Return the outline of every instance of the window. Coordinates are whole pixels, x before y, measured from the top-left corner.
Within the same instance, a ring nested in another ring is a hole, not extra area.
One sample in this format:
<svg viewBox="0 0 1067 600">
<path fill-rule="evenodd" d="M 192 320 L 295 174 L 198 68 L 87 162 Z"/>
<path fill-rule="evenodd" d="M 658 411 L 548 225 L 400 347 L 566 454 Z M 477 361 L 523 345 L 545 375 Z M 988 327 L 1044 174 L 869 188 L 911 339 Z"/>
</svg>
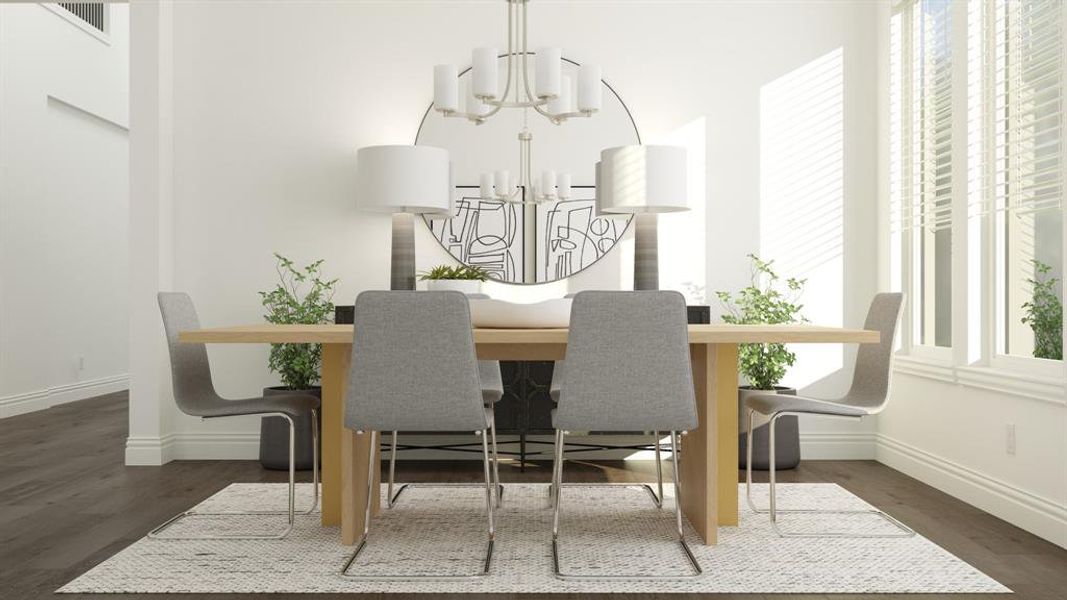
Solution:
<svg viewBox="0 0 1067 600">
<path fill-rule="evenodd" d="M 972 0 L 968 7 L 968 117 L 969 161 L 973 190 L 969 197 L 971 218 L 985 219 L 990 253 L 992 333 L 994 355 L 1062 360 L 1063 240 L 1064 146 L 1063 107 L 1063 0 Z"/>
<path fill-rule="evenodd" d="M 896 285 L 908 294 L 910 307 L 906 338 L 911 346 L 950 347 L 952 342 L 952 210 L 953 200 L 952 161 L 953 145 L 952 74 L 954 59 L 952 55 L 952 0 L 918 0 L 901 4 L 893 14 L 891 23 L 890 98 L 890 170 L 894 253 L 900 252 Z"/>
</svg>

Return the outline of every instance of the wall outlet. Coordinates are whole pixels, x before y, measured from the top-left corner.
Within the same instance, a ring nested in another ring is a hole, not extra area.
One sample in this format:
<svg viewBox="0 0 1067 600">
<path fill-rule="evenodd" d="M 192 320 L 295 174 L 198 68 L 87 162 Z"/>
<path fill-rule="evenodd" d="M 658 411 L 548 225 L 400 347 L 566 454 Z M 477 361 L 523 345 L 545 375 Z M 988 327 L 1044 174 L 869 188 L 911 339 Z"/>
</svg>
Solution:
<svg viewBox="0 0 1067 600">
<path fill-rule="evenodd" d="M 85 367 L 85 357 L 80 355 L 75 358 L 75 362 L 77 371 L 84 371 Z"/>
<path fill-rule="evenodd" d="M 1016 427 L 1013 423 L 1006 425 L 1006 452 L 1010 455 L 1015 455 L 1016 451 Z"/>
</svg>

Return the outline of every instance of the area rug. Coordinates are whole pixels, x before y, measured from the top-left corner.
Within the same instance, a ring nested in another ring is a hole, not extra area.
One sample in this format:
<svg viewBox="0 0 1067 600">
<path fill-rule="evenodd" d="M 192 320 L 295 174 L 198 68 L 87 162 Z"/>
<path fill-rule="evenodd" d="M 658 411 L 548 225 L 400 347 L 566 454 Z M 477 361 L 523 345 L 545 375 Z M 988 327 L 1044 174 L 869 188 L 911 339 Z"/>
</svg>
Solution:
<svg viewBox="0 0 1067 600">
<path fill-rule="evenodd" d="M 142 539 L 58 590 L 62 593 L 357 593 L 361 592 L 446 593 L 592 593 L 596 592 L 665 593 L 1004 593 L 1010 590 L 921 536 L 894 539 L 780 538 L 772 531 L 766 516 L 749 512 L 742 498 L 741 526 L 721 528 L 719 545 L 703 546 L 687 523 L 687 538 L 705 574 L 693 579 L 642 581 L 560 581 L 553 576 L 551 545 L 551 512 L 546 484 L 507 484 L 503 506 L 496 514 L 496 543 L 490 576 L 459 581 L 353 581 L 338 574 L 353 548 L 341 545 L 337 528 L 321 528 L 318 514 L 300 517 L 287 539 L 266 541 L 175 541 Z M 689 572 L 686 557 L 673 535 L 673 503 L 669 490 L 662 509 L 656 508 L 642 488 L 614 486 L 564 488 L 560 550 L 563 571 L 586 574 L 684 575 Z M 384 509 L 374 521 L 369 544 L 349 571 L 363 575 L 470 573 L 479 571 L 486 541 L 484 487 L 409 487 L 393 509 Z M 286 506 L 285 484 L 234 484 L 197 506 L 203 510 L 267 510 Z M 779 505 L 795 508 L 871 508 L 868 504 L 834 484 L 780 484 Z M 227 532 L 272 533 L 284 526 L 284 516 L 199 517 L 178 522 L 167 533 L 202 534 Z M 882 520 L 868 516 L 849 518 L 802 515 L 782 516 L 783 529 L 806 532 L 846 528 L 870 533 L 892 531 Z M 301 503 L 311 498 L 309 484 L 298 490 Z M 766 485 L 753 490 L 765 504 Z"/>
</svg>

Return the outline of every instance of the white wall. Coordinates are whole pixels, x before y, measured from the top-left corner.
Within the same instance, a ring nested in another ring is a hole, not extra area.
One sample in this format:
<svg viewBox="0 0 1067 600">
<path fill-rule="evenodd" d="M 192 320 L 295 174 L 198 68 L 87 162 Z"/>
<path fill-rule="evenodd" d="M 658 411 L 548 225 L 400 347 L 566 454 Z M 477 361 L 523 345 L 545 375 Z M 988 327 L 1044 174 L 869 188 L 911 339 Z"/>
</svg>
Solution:
<svg viewBox="0 0 1067 600">
<path fill-rule="evenodd" d="M 89 33 L 61 10 L 33 3 L 0 5 L 0 418 L 125 388 L 127 379 L 127 263 L 128 139 L 128 10 L 126 5 L 110 5 L 110 33 L 106 37 Z"/>
<path fill-rule="evenodd" d="M 1064 375 L 1057 377 L 1037 376 L 980 366 L 960 367 L 914 357 L 898 356 L 889 405 L 878 418 L 876 453 L 877 460 L 1055 543 L 1067 548 L 1067 389 Z M 879 57 L 879 200 L 878 262 L 881 281 L 888 290 L 892 275 L 889 236 L 888 34 L 889 30 L 889 4 L 882 3 L 878 17 Z M 970 313 L 981 303 L 977 286 L 966 280 L 966 256 L 959 252 L 953 267 L 955 276 L 968 283 L 971 294 L 954 297 L 954 339 L 957 364 L 965 364 L 978 358 L 975 348 L 981 341 Z M 952 90 L 961 99 L 955 110 L 966 104 L 962 77 Z M 1015 426 L 1015 449 L 1009 452 L 1007 426 Z M 959 171 L 966 172 L 966 152 L 953 155 L 965 167 Z M 953 52 L 967 52 L 961 35 Z"/>
<path fill-rule="evenodd" d="M 502 42 L 505 3 L 285 2 L 281 3 L 209 2 L 174 3 L 172 16 L 151 2 L 133 3 L 134 159 L 144 162 L 133 170 L 133 331 L 132 406 L 127 462 L 152 465 L 175 458 L 255 457 L 257 419 L 203 422 L 173 413 L 153 291 L 170 287 L 192 293 L 206 326 L 258 321 L 261 314 L 257 293 L 273 285 L 273 250 L 303 262 L 324 257 L 327 275 L 341 277 L 337 301 L 349 303 L 359 291 L 388 285 L 389 217 L 359 212 L 354 205 L 354 149 L 364 145 L 411 142 L 432 93 L 432 65 L 442 62 L 467 63 L 471 46 Z M 695 281 L 710 291 L 741 288 L 748 280 L 747 253 L 760 251 L 761 89 L 830 52 L 842 52 L 844 118 L 840 243 L 847 250 L 836 272 L 838 322 L 857 325 L 877 282 L 874 261 L 876 145 L 872 107 L 876 101 L 873 3 L 719 2 L 545 2 L 531 4 L 531 45 L 560 44 L 573 59 L 597 63 L 632 111 L 644 140 L 680 140 L 704 158 L 706 210 L 661 218 L 669 282 Z M 265 368 L 267 348 L 252 346 L 211 346 L 217 388 L 226 396 L 251 395 L 275 381 Z M 872 425 L 824 421 L 806 425 L 809 456 L 874 456 Z M 625 288 L 631 286 L 632 240 L 610 257 L 564 285 L 542 289 L 493 287 L 493 292 L 529 298 L 592 286 Z M 433 239 L 421 226 L 417 234 L 418 269 L 447 259 Z M 846 386 L 850 352 L 833 368 L 809 382 L 829 388 Z M 692 214 L 705 218 L 695 229 Z"/>
</svg>

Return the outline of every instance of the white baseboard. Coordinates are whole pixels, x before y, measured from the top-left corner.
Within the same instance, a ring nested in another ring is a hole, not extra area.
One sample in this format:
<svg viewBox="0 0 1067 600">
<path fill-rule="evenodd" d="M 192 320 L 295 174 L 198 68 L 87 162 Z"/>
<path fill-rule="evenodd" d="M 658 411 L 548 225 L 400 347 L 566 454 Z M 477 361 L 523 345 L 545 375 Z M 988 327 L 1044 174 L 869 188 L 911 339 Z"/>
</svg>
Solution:
<svg viewBox="0 0 1067 600">
<path fill-rule="evenodd" d="M 135 437 L 131 436 L 127 438 L 125 452 L 125 466 L 161 466 L 171 461 L 172 436 L 156 437 Z"/>
<path fill-rule="evenodd" d="M 60 385 L 44 389 L 0 398 L 0 418 L 5 418 L 47 409 L 59 405 L 75 401 L 128 389 L 128 374 L 120 374 L 112 376 Z"/>
<path fill-rule="evenodd" d="M 181 432 L 168 435 L 163 438 L 128 438 L 126 449 L 126 465 L 156 465 L 175 460 L 257 460 L 259 451 L 259 432 Z M 801 433 L 801 455 L 806 460 L 873 460 L 875 456 L 875 433 L 837 433 Z M 479 460 L 479 453 L 436 450 L 406 450 L 400 456 L 406 460 Z M 652 451 L 599 450 L 580 453 L 582 458 L 590 460 L 652 459 Z M 456 443 L 462 436 L 425 435 L 415 436 L 404 436 L 401 442 L 406 444 L 425 445 Z M 527 450 L 532 454 L 540 452 L 534 460 L 551 460 L 551 446 L 533 442 L 552 442 L 552 436 L 530 436 Z M 640 440 L 632 436 L 596 436 L 585 439 L 578 435 L 572 441 L 613 444 L 635 444 Z M 515 435 L 501 435 L 499 439 L 500 452 L 517 452 L 519 448 Z M 469 436 L 472 449 L 477 450 L 478 442 L 473 436 Z"/>
<path fill-rule="evenodd" d="M 861 432 L 849 433 L 845 432 L 807 433 L 801 431 L 800 436 L 801 454 L 802 460 L 874 460 L 876 455 L 876 434 L 872 432 Z"/>
<path fill-rule="evenodd" d="M 1060 502 L 1034 494 L 898 440 L 879 434 L 877 438 L 877 461 L 921 481 L 1055 544 L 1067 548 L 1067 506 Z"/>
<path fill-rule="evenodd" d="M 125 465 L 130 466 L 156 466 L 165 464 L 173 460 L 257 460 L 259 456 L 259 432 L 185 432 L 169 434 L 162 437 L 128 437 L 126 444 Z"/>
</svg>

